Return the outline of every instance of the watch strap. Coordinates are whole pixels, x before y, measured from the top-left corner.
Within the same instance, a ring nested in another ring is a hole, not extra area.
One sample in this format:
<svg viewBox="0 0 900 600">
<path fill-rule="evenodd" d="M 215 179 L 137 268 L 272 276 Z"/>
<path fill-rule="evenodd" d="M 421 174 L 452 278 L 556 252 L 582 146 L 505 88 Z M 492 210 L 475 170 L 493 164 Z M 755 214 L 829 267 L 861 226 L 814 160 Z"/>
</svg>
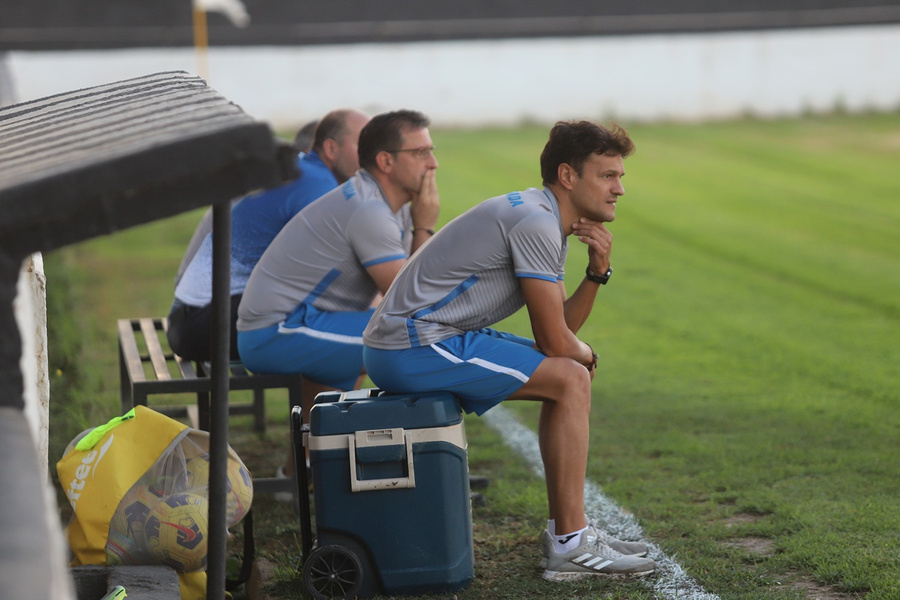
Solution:
<svg viewBox="0 0 900 600">
<path fill-rule="evenodd" d="M 585 272 L 587 279 L 595 283 L 602 285 L 606 285 L 613 271 L 611 265 L 603 275 L 598 275 L 591 270 L 589 265 Z"/>
</svg>

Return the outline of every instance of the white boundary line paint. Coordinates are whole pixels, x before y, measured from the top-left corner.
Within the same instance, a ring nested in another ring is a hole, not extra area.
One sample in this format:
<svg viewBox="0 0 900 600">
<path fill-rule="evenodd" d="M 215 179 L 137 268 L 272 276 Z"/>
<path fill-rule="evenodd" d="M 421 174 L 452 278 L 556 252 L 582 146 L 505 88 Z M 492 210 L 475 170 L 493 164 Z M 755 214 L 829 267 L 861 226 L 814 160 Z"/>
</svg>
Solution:
<svg viewBox="0 0 900 600">
<path fill-rule="evenodd" d="M 648 544 L 650 558 L 657 563 L 656 575 L 644 579 L 645 584 L 652 588 L 657 598 L 668 600 L 719 600 L 718 596 L 705 591 L 690 577 L 678 563 L 668 556 L 656 545 L 646 540 L 641 527 L 633 515 L 624 511 L 605 495 L 599 486 L 590 481 L 585 482 L 585 509 L 588 515 L 613 536 L 627 540 L 641 540 Z M 539 477 L 544 479 L 544 471 L 537 436 L 534 432 L 518 422 L 512 414 L 502 406 L 496 406 L 482 416 L 488 424 L 501 434 L 506 444 L 525 459 Z"/>
</svg>

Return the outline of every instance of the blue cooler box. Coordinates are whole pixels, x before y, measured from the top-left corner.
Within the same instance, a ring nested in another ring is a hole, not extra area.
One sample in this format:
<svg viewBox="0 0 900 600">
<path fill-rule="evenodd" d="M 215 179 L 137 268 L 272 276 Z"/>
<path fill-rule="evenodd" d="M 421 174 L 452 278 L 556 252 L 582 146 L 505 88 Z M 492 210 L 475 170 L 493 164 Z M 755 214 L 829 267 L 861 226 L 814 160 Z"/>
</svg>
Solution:
<svg viewBox="0 0 900 600">
<path fill-rule="evenodd" d="M 380 390 L 361 390 L 353 392 L 320 394 L 310 414 L 309 434 L 307 438 L 314 491 L 317 550 L 328 546 L 344 548 L 359 559 L 362 574 L 358 597 L 370 597 L 378 593 L 409 595 L 457 591 L 468 585 L 474 576 L 474 561 L 466 436 L 458 402 L 452 394 L 404 395 L 378 395 Z"/>
</svg>

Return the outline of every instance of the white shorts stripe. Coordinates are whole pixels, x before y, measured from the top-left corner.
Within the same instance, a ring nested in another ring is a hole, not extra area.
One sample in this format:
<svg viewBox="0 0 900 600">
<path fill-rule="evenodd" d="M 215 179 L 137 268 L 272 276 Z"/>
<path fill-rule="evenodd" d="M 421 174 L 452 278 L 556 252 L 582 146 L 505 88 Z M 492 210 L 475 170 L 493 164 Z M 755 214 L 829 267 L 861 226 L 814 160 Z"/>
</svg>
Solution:
<svg viewBox="0 0 900 600">
<path fill-rule="evenodd" d="M 511 376 L 524 383 L 528 383 L 529 377 L 520 371 L 481 359 L 474 358 L 467 361 L 471 363 L 493 371 Z"/>
<path fill-rule="evenodd" d="M 511 376 L 520 381 L 527 383 L 529 379 L 527 375 L 518 370 L 501 365 L 479 358 L 474 358 L 467 360 L 461 359 L 434 344 L 429 346 L 443 357 L 455 364 L 459 364 L 465 362 L 499 373 Z"/>
<path fill-rule="evenodd" d="M 302 334 L 313 338 L 331 341 L 344 344 L 355 345 L 363 345 L 363 340 L 362 336 L 353 336 L 328 332 L 311 329 L 307 327 L 291 328 L 284 327 L 283 323 L 279 323 L 278 330 L 278 334 Z"/>
<path fill-rule="evenodd" d="M 436 352 L 443 357 L 449 361 L 455 364 L 460 364 L 464 361 L 444 350 L 436 345 L 429 346 Z"/>
</svg>

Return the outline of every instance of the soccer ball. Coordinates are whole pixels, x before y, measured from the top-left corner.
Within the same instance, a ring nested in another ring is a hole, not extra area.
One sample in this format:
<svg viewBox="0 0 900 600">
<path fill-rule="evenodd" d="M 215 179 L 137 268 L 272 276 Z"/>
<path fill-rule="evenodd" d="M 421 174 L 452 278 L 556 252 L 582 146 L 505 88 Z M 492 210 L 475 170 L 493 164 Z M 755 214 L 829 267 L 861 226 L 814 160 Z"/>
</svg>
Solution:
<svg viewBox="0 0 900 600">
<path fill-rule="evenodd" d="M 206 495 L 208 496 L 209 472 L 210 468 L 208 456 L 197 456 L 187 461 L 186 466 L 186 490 L 195 493 Z"/>
<path fill-rule="evenodd" d="M 177 493 L 165 498 L 155 506 L 147 520 L 144 532 L 148 551 L 157 563 L 167 564 L 179 572 L 184 573 L 200 570 L 206 567 L 208 524 L 208 501 L 204 495 L 189 493 Z"/>
<path fill-rule="evenodd" d="M 253 497 L 252 480 L 249 472 L 240 460 L 231 455 L 227 459 L 226 508 L 226 525 L 230 527 L 240 522 L 250 509 Z M 197 456 L 186 463 L 187 492 L 203 495 L 208 498 L 209 464 L 207 456 Z"/>
<path fill-rule="evenodd" d="M 139 482 L 124 495 L 111 519 L 109 533 L 106 546 L 108 565 L 113 566 L 120 564 L 134 565 L 139 564 L 146 564 L 150 559 L 146 547 L 144 529 L 147 521 L 151 513 L 160 500 L 149 488 Z"/>
<path fill-rule="evenodd" d="M 189 491 L 190 486 L 186 480 L 187 474 L 184 461 L 179 457 L 169 457 L 169 459 L 156 463 L 140 480 L 146 481 L 150 491 L 158 497 L 163 498 L 172 494 Z"/>
<path fill-rule="evenodd" d="M 252 503 L 253 493 L 252 479 L 249 472 L 242 462 L 230 455 L 227 465 L 226 524 L 230 527 L 238 523 L 249 511 Z"/>
<path fill-rule="evenodd" d="M 122 498 L 110 522 L 110 530 L 136 541 L 142 544 L 144 526 L 153 508 L 160 502 L 160 498 L 139 482 L 130 489 Z"/>
</svg>

